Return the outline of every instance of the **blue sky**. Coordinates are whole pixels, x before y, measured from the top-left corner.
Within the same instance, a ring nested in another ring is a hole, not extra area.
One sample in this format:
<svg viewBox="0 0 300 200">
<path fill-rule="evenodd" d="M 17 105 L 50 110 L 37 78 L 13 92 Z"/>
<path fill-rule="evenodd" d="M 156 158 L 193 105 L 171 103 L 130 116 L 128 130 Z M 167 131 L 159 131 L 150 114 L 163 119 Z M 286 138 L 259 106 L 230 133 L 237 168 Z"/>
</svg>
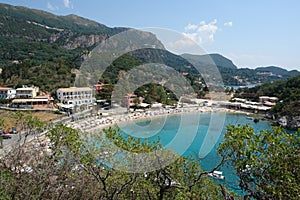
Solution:
<svg viewBox="0 0 300 200">
<path fill-rule="evenodd" d="M 91 19 L 112 27 L 118 26 L 138 28 L 151 27 L 167 28 L 182 33 L 193 39 L 205 49 L 209 53 L 219 53 L 233 60 L 234 63 L 240 67 L 248 67 L 253 68 L 259 66 L 265 66 L 274 65 L 289 69 L 296 69 L 300 70 L 300 40 L 300 1 L 296 0 L 253 0 L 249 1 L 235 0 L 189 0 L 185 1 L 177 0 L 80 0 L 0 0 L 1 3 L 6 3 L 14 5 L 20 5 L 48 11 L 60 15 L 74 14 Z"/>
</svg>

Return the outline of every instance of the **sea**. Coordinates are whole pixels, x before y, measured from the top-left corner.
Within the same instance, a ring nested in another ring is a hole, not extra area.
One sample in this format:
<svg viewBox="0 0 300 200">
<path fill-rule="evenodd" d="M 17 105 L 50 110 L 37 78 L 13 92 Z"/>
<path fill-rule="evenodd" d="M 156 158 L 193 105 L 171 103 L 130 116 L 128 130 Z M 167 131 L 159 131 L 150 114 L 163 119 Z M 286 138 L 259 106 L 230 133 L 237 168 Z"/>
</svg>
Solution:
<svg viewBox="0 0 300 200">
<path fill-rule="evenodd" d="M 271 129 L 270 122 L 261 119 L 258 123 L 254 123 L 246 114 L 205 112 L 203 113 L 186 113 L 156 117 L 149 119 L 144 119 L 136 121 L 127 122 L 119 125 L 121 132 L 125 137 L 129 135 L 138 138 L 147 139 L 151 141 L 160 141 L 164 147 L 172 150 L 183 156 L 190 156 L 196 158 L 201 158 L 201 166 L 203 170 L 210 171 L 220 163 L 221 159 L 217 152 L 217 149 L 220 143 L 224 140 L 223 136 L 226 131 L 226 126 L 231 125 L 243 125 L 248 124 L 254 128 L 255 132 L 267 129 Z M 239 180 L 235 172 L 233 167 L 229 165 L 224 165 L 218 171 L 222 171 L 225 178 L 225 180 L 220 180 L 220 183 L 224 183 L 226 187 L 234 191 L 239 194 L 243 194 L 239 187 Z"/>
</svg>

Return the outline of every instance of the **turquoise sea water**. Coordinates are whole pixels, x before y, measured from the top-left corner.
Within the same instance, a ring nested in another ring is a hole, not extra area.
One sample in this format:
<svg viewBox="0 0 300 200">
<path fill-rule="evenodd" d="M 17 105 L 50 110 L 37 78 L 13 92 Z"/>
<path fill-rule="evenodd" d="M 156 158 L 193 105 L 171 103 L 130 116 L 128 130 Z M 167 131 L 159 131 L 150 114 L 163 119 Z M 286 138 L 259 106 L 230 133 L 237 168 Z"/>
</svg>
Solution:
<svg viewBox="0 0 300 200">
<path fill-rule="evenodd" d="M 172 115 L 152 118 L 151 120 L 147 119 L 126 123 L 119 125 L 124 136 L 129 135 L 142 138 L 148 138 L 149 140 L 156 141 L 160 138 L 160 142 L 166 147 L 173 150 L 182 155 L 186 156 L 201 157 L 202 159 L 201 165 L 204 170 L 211 170 L 219 163 L 221 159 L 217 152 L 218 145 L 223 139 L 223 134 L 225 133 L 227 125 L 249 124 L 258 132 L 261 130 L 270 129 L 271 127 L 268 121 L 264 121 L 260 120 L 258 123 L 254 123 L 253 120 L 246 119 L 246 115 L 239 114 L 223 113 L 220 114 L 216 113 L 187 113 L 185 114 Z M 220 168 L 226 178 L 224 182 L 228 188 L 230 188 L 239 193 L 240 193 L 238 186 L 238 178 L 234 173 L 234 169 L 230 166 L 225 166 Z"/>
</svg>

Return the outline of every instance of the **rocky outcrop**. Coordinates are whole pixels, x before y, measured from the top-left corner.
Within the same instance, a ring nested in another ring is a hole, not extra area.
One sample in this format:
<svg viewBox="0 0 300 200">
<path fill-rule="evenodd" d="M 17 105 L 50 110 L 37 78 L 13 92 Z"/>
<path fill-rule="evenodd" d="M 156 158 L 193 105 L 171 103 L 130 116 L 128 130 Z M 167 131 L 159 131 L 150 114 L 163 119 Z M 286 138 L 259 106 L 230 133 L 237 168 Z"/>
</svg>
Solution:
<svg viewBox="0 0 300 200">
<path fill-rule="evenodd" d="M 51 43 L 57 43 L 62 47 L 66 49 L 75 49 L 80 47 L 81 48 L 86 48 L 91 47 L 99 43 L 107 38 L 109 36 L 106 34 L 87 34 L 81 35 L 73 32 L 67 31 L 63 31 L 65 32 L 61 32 L 53 34 L 50 36 L 49 41 Z"/>
<path fill-rule="evenodd" d="M 75 49 L 79 47 L 84 48 L 86 48 L 91 47 L 99 43 L 108 37 L 107 35 L 82 35 L 80 36 L 66 40 L 65 44 L 63 46 L 64 48 L 69 49 Z"/>
<path fill-rule="evenodd" d="M 279 125 L 283 127 L 284 128 L 291 130 L 296 130 L 300 128 L 300 116 L 283 116 L 279 117 L 277 121 Z"/>
</svg>

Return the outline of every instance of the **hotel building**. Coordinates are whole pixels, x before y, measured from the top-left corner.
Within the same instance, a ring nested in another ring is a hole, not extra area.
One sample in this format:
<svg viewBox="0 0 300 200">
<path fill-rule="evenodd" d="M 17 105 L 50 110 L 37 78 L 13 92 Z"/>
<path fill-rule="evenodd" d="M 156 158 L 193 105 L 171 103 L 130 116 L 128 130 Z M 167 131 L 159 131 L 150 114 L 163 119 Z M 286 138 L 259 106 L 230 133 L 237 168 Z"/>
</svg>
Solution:
<svg viewBox="0 0 300 200">
<path fill-rule="evenodd" d="M 78 105 L 91 104 L 95 102 L 96 100 L 93 96 L 93 91 L 91 88 L 87 87 L 72 87 L 68 88 L 59 88 L 57 91 L 57 97 L 60 102 L 60 103 L 64 104 L 73 105 Z"/>
</svg>

